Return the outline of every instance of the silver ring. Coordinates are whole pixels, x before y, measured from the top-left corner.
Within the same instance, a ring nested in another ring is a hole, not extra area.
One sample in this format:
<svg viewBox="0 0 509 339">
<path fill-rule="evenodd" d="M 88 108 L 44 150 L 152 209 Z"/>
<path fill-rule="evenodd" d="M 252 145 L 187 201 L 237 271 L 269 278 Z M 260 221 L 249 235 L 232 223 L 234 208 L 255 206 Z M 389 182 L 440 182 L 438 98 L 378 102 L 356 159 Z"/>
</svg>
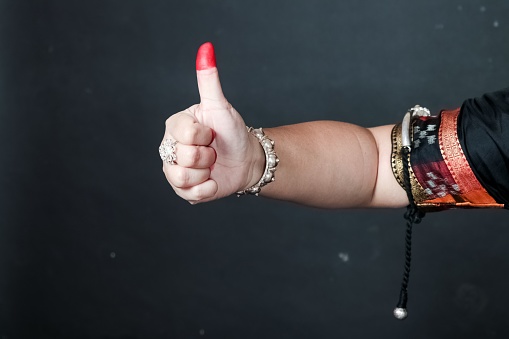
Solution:
<svg viewBox="0 0 509 339">
<path fill-rule="evenodd" d="M 177 164 L 176 161 L 176 145 L 179 142 L 171 139 L 165 139 L 162 143 L 159 148 L 159 152 L 161 159 L 165 162 L 170 163 L 168 164 L 173 165 Z"/>
</svg>

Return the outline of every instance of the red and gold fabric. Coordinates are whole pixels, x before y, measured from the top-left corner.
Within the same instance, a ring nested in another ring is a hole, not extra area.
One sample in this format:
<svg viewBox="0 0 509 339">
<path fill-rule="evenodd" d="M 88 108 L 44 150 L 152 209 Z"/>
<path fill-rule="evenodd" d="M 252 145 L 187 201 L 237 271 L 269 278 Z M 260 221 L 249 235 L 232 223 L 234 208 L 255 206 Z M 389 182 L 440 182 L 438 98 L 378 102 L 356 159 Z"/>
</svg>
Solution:
<svg viewBox="0 0 509 339">
<path fill-rule="evenodd" d="M 504 188 L 505 182 L 509 182 L 509 149 L 504 147 L 509 147 L 509 89 L 486 95 L 482 98 L 466 100 L 461 109 L 442 111 L 438 116 L 424 117 L 414 117 L 410 126 L 410 134 L 412 142 L 409 158 L 409 170 L 412 195 L 417 206 L 424 211 L 435 211 L 452 208 L 508 208 L 509 189 Z M 392 161 L 393 173 L 400 184 L 404 189 L 401 145 L 401 123 L 394 127 L 392 134 L 393 144 Z M 487 123 L 479 123 L 479 114 L 484 120 L 489 115 L 492 119 Z M 483 140 L 472 140 L 473 137 L 479 138 L 484 135 Z"/>
</svg>

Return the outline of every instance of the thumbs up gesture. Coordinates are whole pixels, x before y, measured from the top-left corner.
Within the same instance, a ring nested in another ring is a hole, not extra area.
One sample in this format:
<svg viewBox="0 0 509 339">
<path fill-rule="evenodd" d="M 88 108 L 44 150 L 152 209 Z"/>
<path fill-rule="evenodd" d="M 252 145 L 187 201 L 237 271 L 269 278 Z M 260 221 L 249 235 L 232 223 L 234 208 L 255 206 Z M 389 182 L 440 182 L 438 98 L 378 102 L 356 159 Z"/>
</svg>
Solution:
<svg viewBox="0 0 509 339">
<path fill-rule="evenodd" d="M 160 151 L 163 159 L 163 170 L 168 181 L 178 195 L 192 203 L 204 202 L 221 198 L 251 186 L 262 176 L 263 159 L 261 165 L 256 166 L 264 156 L 263 151 L 255 137 L 251 136 L 247 131 L 243 119 L 227 100 L 222 91 L 218 73 L 213 45 L 209 43 L 205 43 L 199 48 L 196 61 L 197 78 L 200 97 L 200 103 L 173 115 L 167 119 L 165 133 Z"/>
</svg>

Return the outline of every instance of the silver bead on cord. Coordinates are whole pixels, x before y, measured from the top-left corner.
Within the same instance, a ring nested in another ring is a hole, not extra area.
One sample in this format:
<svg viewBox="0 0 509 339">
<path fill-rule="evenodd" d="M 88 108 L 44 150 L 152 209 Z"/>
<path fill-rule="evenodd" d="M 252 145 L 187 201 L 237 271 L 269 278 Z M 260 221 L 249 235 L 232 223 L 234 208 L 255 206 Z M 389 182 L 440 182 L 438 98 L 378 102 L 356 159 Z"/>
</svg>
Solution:
<svg viewBox="0 0 509 339">
<path fill-rule="evenodd" d="M 408 314 L 406 309 L 398 307 L 394 309 L 393 313 L 396 319 L 397 318 L 399 320 L 404 320 L 406 318 Z"/>
</svg>

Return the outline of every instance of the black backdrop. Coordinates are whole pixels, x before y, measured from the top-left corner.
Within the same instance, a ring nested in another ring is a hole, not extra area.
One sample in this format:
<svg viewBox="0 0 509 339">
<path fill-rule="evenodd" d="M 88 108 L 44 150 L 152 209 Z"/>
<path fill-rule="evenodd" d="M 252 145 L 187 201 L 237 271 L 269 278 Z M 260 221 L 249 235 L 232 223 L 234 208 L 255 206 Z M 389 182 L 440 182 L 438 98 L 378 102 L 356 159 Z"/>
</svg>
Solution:
<svg viewBox="0 0 509 339">
<path fill-rule="evenodd" d="M 404 240 L 403 210 L 325 211 L 251 197 L 191 206 L 174 194 L 164 178 L 157 150 L 167 116 L 198 102 L 194 65 L 196 49 L 207 40 L 215 44 L 224 92 L 250 126 L 272 126 L 319 119 L 334 119 L 370 126 L 399 121 L 407 108 L 417 103 L 434 110 L 459 106 L 463 99 L 507 86 L 509 77 L 509 1 L 419 1 L 337 0 L 333 1 L 201 0 L 175 1 L 2 1 L 0 5 L 0 338 L 387 338 L 506 338 L 509 270 L 507 211 L 455 211 L 429 215 L 415 230 L 413 274 L 410 283 L 410 317 L 403 323 L 392 318 L 402 272 Z"/>
</svg>

